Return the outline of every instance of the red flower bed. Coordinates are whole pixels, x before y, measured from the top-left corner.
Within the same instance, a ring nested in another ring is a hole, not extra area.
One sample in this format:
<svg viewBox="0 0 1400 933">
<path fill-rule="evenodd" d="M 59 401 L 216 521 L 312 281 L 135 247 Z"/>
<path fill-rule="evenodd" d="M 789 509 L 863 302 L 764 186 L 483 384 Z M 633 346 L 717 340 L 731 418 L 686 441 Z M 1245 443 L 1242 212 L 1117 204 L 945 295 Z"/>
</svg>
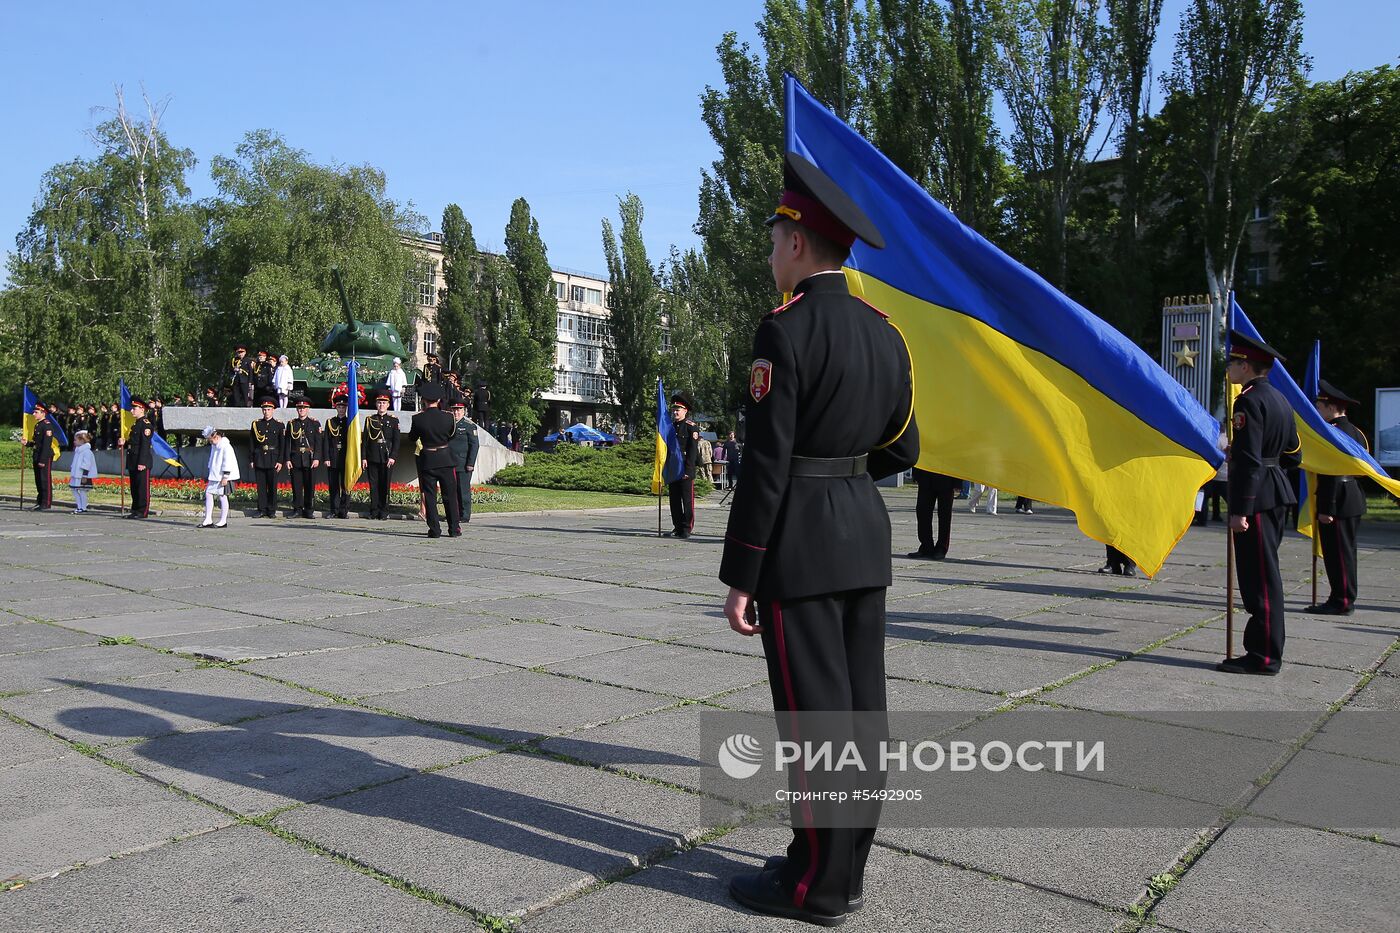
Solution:
<svg viewBox="0 0 1400 933">
<path fill-rule="evenodd" d="M 150 482 L 152 491 L 166 491 L 174 493 L 202 493 L 207 486 L 207 481 L 198 479 L 153 478 Z M 116 489 L 123 485 L 124 481 L 121 477 L 98 477 L 93 482 L 94 487 Z M 419 487 L 410 484 L 390 482 L 390 492 L 416 493 Z M 473 492 L 488 493 L 497 492 L 494 487 L 473 484 Z M 368 481 L 355 484 L 353 491 L 368 492 L 369 486 Z M 278 482 L 277 490 L 290 492 L 291 488 L 290 482 Z M 317 483 L 314 489 L 318 492 L 329 492 L 327 483 Z M 67 486 L 69 481 L 56 478 L 52 481 L 54 486 Z M 239 483 L 251 485 L 251 480 L 243 479 Z"/>
</svg>

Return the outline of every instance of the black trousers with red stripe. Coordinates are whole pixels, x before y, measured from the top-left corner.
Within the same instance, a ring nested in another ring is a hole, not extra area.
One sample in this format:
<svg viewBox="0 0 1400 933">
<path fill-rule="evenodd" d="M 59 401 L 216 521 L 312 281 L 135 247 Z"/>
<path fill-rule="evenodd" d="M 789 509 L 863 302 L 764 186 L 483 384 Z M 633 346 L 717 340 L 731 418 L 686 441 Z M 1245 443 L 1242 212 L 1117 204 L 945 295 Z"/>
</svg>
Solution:
<svg viewBox="0 0 1400 933">
<path fill-rule="evenodd" d="M 1233 536 L 1241 598 L 1250 616 L 1244 635 L 1244 646 L 1252 661 L 1270 670 L 1277 670 L 1281 664 L 1285 638 L 1284 596 L 1278 561 L 1278 549 L 1281 541 L 1287 507 L 1281 506 L 1248 516 L 1250 528 Z"/>
<path fill-rule="evenodd" d="M 880 744 L 888 739 L 884 659 L 886 591 L 884 587 L 760 604 L 758 610 L 779 734 L 787 741 L 843 740 L 854 741 L 869 769 L 865 773 L 804 771 L 793 765 L 789 770 L 789 787 L 796 792 L 859 788 L 883 789 L 884 773 L 873 764 L 880 761 Z M 863 875 L 880 815 L 880 803 L 872 802 L 840 827 L 811 825 L 811 813 L 795 802 L 792 807 L 794 834 L 783 871 L 784 888 L 793 892 L 794 905 L 822 913 L 845 914 L 849 897 L 863 893 Z M 832 711 L 822 718 L 822 735 L 801 735 L 802 727 L 790 712 Z M 840 717 L 841 712 L 874 713 L 878 715 Z"/>
<path fill-rule="evenodd" d="M 1348 518 L 1334 518 L 1330 524 L 1317 526 L 1322 554 L 1331 590 L 1327 603 L 1345 609 L 1352 609 L 1358 592 L 1356 539 L 1360 518 Z"/>
<path fill-rule="evenodd" d="M 52 485 L 51 481 L 52 467 L 52 461 L 40 463 L 34 463 L 33 468 L 36 486 L 37 506 L 44 508 L 52 508 Z"/>
<path fill-rule="evenodd" d="M 131 514 L 138 515 L 143 518 L 147 517 L 149 513 L 150 483 L 150 468 L 143 470 L 133 470 L 130 475 L 131 509 Z"/>
<path fill-rule="evenodd" d="M 670 509 L 675 533 L 679 536 L 687 536 L 693 531 L 694 521 L 694 478 L 683 478 L 669 484 L 668 488 Z"/>
</svg>

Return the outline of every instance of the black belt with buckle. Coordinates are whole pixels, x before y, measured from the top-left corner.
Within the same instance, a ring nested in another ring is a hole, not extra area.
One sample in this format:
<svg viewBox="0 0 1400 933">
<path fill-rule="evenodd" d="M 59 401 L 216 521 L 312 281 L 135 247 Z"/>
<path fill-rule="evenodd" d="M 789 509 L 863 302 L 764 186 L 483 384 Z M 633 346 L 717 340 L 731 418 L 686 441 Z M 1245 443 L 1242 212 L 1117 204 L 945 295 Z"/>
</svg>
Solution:
<svg viewBox="0 0 1400 933">
<path fill-rule="evenodd" d="M 793 477 L 834 478 L 846 478 L 860 476 L 867 472 L 868 453 L 853 457 L 833 458 L 819 458 L 792 455 L 789 475 Z"/>
</svg>

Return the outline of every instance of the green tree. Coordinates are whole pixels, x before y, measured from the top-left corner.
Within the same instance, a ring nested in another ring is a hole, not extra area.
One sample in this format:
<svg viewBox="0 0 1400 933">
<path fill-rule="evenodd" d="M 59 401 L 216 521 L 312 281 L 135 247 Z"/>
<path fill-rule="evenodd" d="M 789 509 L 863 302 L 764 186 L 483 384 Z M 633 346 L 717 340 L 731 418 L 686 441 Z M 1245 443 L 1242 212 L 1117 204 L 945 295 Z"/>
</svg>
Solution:
<svg viewBox="0 0 1400 933">
<path fill-rule="evenodd" d="M 480 263 L 471 226 L 458 204 L 452 203 L 444 209 L 441 226 L 442 238 L 444 287 L 440 291 L 436 322 L 445 362 L 452 359 L 459 372 L 471 370 L 472 375 L 479 375 L 478 359 L 484 340 L 479 314 L 479 292 L 477 281 L 481 274 Z"/>
<path fill-rule="evenodd" d="M 1299 90 L 1310 63 L 1301 50 L 1303 14 L 1301 0 L 1193 0 L 1181 17 L 1173 69 L 1163 82 L 1170 96 L 1164 116 L 1174 131 L 1166 142 L 1184 190 L 1195 193 L 1196 225 L 1201 235 L 1205 280 L 1219 319 L 1223 321 L 1226 299 L 1233 286 L 1236 260 L 1253 209 L 1270 185 L 1287 170 L 1297 149 L 1296 109 L 1276 106 L 1284 97 Z"/>
<path fill-rule="evenodd" d="M 543 405 L 539 395 L 541 387 L 553 384 L 554 347 L 546 354 L 533 334 L 519 295 L 517 271 L 506 258 L 489 254 L 480 254 L 480 302 L 478 319 L 483 335 L 482 345 L 477 345 L 481 376 L 490 388 L 493 420 L 518 422 L 526 435 L 533 433 L 539 424 Z"/>
<path fill-rule="evenodd" d="M 647 256 L 641 230 L 644 212 L 640 197 L 630 193 L 619 200 L 620 239 L 608 219 L 602 219 L 603 247 L 609 275 L 611 311 L 609 334 L 603 345 L 603 360 L 628 437 L 635 437 L 652 405 L 660 344 L 660 294 L 655 271 Z"/>
<path fill-rule="evenodd" d="M 1039 235 L 1040 254 L 1028 258 L 1056 287 L 1065 288 L 1068 278 L 1069 230 L 1075 205 L 1084 185 L 1086 166 L 1096 158 L 1106 140 L 1101 123 L 1111 115 L 1110 103 L 1117 97 L 1120 74 L 1113 61 L 1115 46 L 1112 24 L 1104 18 L 1104 0 L 999 0 L 992 23 L 1002 60 L 998 80 L 1013 129 L 1010 152 L 1024 179 L 1026 199 Z"/>
<path fill-rule="evenodd" d="M 705 411 L 730 424 L 735 409 L 729 388 L 731 378 L 729 349 L 740 336 L 730 333 L 731 322 L 719 311 L 724 305 L 723 295 L 717 292 L 725 281 L 709 269 L 700 251 L 692 249 L 683 252 L 673 247 L 663 270 L 661 298 L 662 324 L 669 341 L 669 350 L 660 356 L 661 373 L 668 388 L 690 390 Z M 745 333 L 741 338 L 752 339 Z"/>
<path fill-rule="evenodd" d="M 388 321 L 406 335 L 412 327 L 408 286 L 421 260 L 404 239 L 423 233 L 425 219 L 387 198 L 385 173 L 371 166 L 324 166 L 313 163 L 305 152 L 289 147 L 280 135 L 265 130 L 248 133 L 233 157 L 215 157 L 211 171 L 220 195 L 209 202 L 211 248 L 205 275 L 212 287 L 213 314 L 205 339 L 206 358 L 217 360 L 219 373 L 233 342 L 247 339 L 301 361 L 314 356 L 330 327 L 342 318 L 342 310 L 330 274 L 331 266 L 339 266 L 354 312 L 363 319 Z"/>
<path fill-rule="evenodd" d="M 196 164 L 192 151 L 173 146 L 159 127 L 165 104 L 146 100 L 147 114 L 143 120 L 128 112 L 120 87 L 113 115 L 90 134 L 98 155 L 57 165 L 45 174 L 33 211 L 8 262 L 11 286 L 0 305 L 0 328 L 14 346 L 12 367 L 43 396 L 63 402 L 113 397 L 119 374 L 137 391 L 164 392 L 193 387 L 203 313 L 189 283 L 201 245 L 200 212 L 190 203 L 185 174 Z"/>
<path fill-rule="evenodd" d="M 537 220 L 532 216 L 528 202 L 522 197 L 513 202 L 505 236 L 506 256 L 516 276 L 518 297 L 522 314 L 530 335 L 552 360 L 555 353 L 557 305 L 552 274 Z M 542 390 L 552 384 L 552 379 L 537 387 Z"/>
</svg>

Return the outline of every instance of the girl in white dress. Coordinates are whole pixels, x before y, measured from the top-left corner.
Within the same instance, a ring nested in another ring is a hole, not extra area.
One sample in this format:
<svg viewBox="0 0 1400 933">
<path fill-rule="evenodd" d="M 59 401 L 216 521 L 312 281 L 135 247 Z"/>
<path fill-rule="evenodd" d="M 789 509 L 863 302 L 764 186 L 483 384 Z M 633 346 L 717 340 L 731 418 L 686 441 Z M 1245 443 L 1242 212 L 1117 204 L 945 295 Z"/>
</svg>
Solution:
<svg viewBox="0 0 1400 933">
<path fill-rule="evenodd" d="M 236 454 L 230 442 L 211 426 L 206 426 L 201 434 L 208 441 L 210 450 L 204 513 L 200 528 L 223 528 L 227 526 L 228 506 L 228 495 L 232 483 L 241 478 Z M 213 503 L 217 496 L 220 506 L 220 516 L 217 524 L 212 522 Z"/>
</svg>

